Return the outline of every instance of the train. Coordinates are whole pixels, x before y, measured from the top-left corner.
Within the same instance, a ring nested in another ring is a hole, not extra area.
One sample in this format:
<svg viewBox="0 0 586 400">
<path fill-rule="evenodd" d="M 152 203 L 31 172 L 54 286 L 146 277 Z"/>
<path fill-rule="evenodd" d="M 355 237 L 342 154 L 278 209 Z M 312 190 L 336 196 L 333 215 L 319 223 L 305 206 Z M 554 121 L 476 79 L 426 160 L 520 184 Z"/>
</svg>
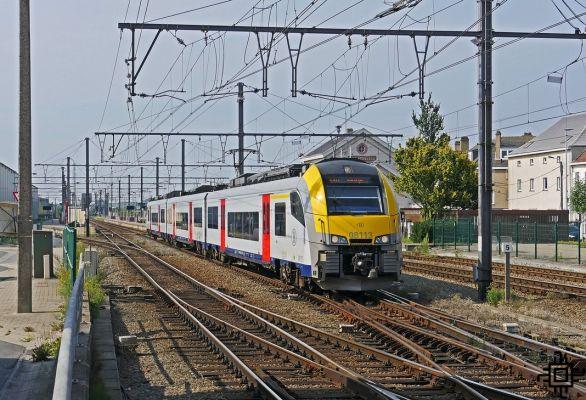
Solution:
<svg viewBox="0 0 586 400">
<path fill-rule="evenodd" d="M 258 266 L 273 271 L 285 282 L 299 287 L 332 291 L 360 292 L 387 288 L 400 278 L 402 262 L 399 210 L 389 181 L 377 167 L 356 159 L 327 159 L 307 164 L 298 164 L 265 172 L 240 176 L 223 187 L 201 187 L 192 193 L 148 201 L 146 227 L 149 235 L 155 239 L 161 238 L 173 244 L 190 248 L 200 254 L 225 263 L 235 262 Z"/>
</svg>

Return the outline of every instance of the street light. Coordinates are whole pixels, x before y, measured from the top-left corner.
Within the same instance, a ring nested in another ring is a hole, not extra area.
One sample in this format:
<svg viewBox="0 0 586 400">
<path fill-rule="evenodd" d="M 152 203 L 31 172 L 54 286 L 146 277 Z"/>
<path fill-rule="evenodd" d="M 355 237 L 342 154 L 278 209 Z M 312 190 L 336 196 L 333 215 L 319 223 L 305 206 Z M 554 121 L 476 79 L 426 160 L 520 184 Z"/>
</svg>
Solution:
<svg viewBox="0 0 586 400">
<path fill-rule="evenodd" d="M 564 188 L 563 181 L 563 163 L 560 156 L 559 161 L 557 157 L 549 156 L 547 157 L 558 161 L 560 168 L 560 178 L 559 176 L 560 182 L 560 210 L 564 209 L 564 195 L 563 186 Z"/>
</svg>

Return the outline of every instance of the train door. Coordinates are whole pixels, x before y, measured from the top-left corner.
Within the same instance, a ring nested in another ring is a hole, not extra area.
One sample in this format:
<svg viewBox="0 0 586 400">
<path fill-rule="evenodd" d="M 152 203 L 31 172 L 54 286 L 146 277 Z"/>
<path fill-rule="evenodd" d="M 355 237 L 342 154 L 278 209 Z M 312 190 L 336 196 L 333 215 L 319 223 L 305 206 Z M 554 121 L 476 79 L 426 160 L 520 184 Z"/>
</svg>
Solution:
<svg viewBox="0 0 586 400">
<path fill-rule="evenodd" d="M 263 263 L 270 263 L 271 259 L 270 234 L 270 195 L 265 193 L 262 197 L 262 219 L 263 223 L 262 234 L 262 255 L 261 259 Z"/>
<path fill-rule="evenodd" d="M 193 203 L 189 201 L 188 206 L 188 232 L 189 238 L 188 236 L 188 241 L 191 245 L 193 242 Z"/>
<path fill-rule="evenodd" d="M 224 253 L 226 248 L 226 225 L 225 227 L 226 219 L 226 200 L 221 198 L 220 203 L 220 250 L 223 254 Z"/>
<path fill-rule="evenodd" d="M 174 202 L 172 205 L 172 233 L 174 239 L 176 236 L 176 205 Z"/>
</svg>

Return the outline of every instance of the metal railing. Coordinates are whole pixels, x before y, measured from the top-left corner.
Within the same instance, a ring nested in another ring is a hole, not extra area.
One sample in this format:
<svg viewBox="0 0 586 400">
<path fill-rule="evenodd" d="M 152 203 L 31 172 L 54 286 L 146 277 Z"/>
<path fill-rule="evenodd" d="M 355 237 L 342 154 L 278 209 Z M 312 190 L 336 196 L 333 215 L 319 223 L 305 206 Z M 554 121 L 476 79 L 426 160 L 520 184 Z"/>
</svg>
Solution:
<svg viewBox="0 0 586 400">
<path fill-rule="evenodd" d="M 68 302 L 67 312 L 64 320 L 64 324 L 59 351 L 52 400 L 70 400 L 71 398 L 74 367 L 74 363 L 78 341 L 79 326 L 81 318 L 84 287 L 84 263 L 80 259 L 80 263 L 76 279 L 70 296 Z"/>
</svg>

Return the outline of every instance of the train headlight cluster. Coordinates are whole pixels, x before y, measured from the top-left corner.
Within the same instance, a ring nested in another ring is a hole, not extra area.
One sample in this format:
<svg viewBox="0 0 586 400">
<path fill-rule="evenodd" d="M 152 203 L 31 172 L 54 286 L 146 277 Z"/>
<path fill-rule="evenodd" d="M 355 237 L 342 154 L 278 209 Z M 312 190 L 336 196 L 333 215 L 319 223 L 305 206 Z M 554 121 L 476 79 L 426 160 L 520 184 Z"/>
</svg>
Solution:
<svg viewBox="0 0 586 400">
<path fill-rule="evenodd" d="M 348 244 L 348 239 L 342 236 L 331 234 L 330 236 L 330 240 L 331 244 L 340 245 L 344 245 Z"/>
<path fill-rule="evenodd" d="M 390 235 L 383 235 L 375 238 L 375 244 L 386 244 L 390 243 Z"/>
</svg>

